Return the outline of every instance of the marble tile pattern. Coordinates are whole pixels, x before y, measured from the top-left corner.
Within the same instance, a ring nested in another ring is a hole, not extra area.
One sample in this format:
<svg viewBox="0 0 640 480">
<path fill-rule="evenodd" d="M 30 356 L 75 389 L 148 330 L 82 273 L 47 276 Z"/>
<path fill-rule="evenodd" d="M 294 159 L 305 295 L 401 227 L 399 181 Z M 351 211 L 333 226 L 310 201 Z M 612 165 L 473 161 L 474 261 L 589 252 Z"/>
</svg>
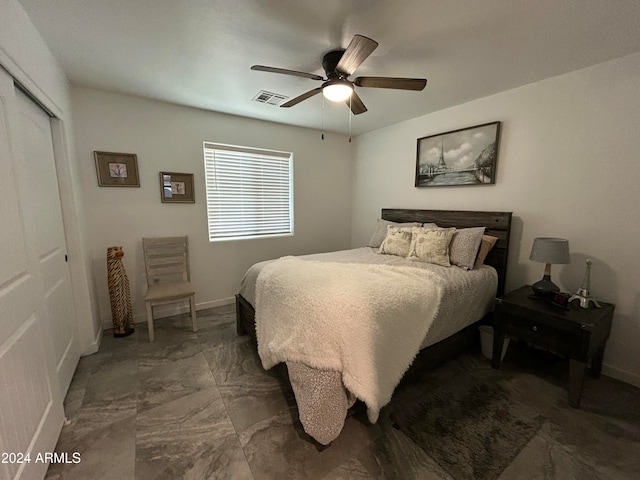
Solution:
<svg viewBox="0 0 640 480">
<path fill-rule="evenodd" d="M 294 394 L 281 367 L 265 372 L 250 338 L 236 336 L 234 305 L 198 311 L 198 333 L 191 332 L 189 315 L 181 315 L 156 321 L 156 341 L 149 344 L 145 325 L 138 325 L 134 336 L 116 339 L 107 330 L 99 352 L 81 359 L 65 400 L 65 411 L 70 424 L 63 427 L 56 450 L 60 453 L 81 453 L 81 463 L 51 464 L 46 476 L 48 480 L 263 479 L 451 479 L 447 472 L 399 430 L 394 429 L 388 413 L 399 406 L 393 402 L 382 410 L 378 423 L 371 426 L 361 408 L 348 418 L 340 436 L 326 448 L 306 436 L 299 421 Z M 580 410 L 567 406 L 568 363 L 563 359 L 542 364 L 520 358 L 508 351 L 501 370 L 509 379 L 507 386 L 512 396 L 540 413 L 547 419 L 539 431 L 501 474 L 498 480 L 529 479 L 640 479 L 640 389 L 603 376 L 599 379 L 586 378 Z M 492 367 L 477 349 L 423 375 L 424 382 L 465 372 L 481 376 Z"/>
</svg>

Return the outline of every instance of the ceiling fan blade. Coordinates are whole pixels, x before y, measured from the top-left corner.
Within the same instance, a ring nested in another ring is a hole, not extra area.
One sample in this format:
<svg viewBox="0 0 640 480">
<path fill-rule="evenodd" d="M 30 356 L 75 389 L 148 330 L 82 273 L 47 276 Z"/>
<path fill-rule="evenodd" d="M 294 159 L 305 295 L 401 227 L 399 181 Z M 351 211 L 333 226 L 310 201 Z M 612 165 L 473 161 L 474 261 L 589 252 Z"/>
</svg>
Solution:
<svg viewBox="0 0 640 480">
<path fill-rule="evenodd" d="M 314 80 L 324 80 L 324 78 L 319 75 L 279 68 L 259 65 L 253 65 L 250 70 L 262 71 L 272 73 L 276 73 L 289 75 L 307 78 Z"/>
<path fill-rule="evenodd" d="M 322 91 L 322 86 L 317 88 L 309 91 L 299 96 L 294 98 L 283 104 L 279 107 L 286 108 L 291 107 L 317 94 Z"/>
<path fill-rule="evenodd" d="M 337 65 L 336 70 L 337 72 L 346 76 L 353 74 L 363 61 L 377 48 L 378 44 L 377 42 L 367 37 L 357 34 L 356 34 L 346 49 Z"/>
<path fill-rule="evenodd" d="M 354 80 L 354 84 L 361 87 L 395 89 L 420 91 L 424 89 L 427 83 L 427 79 L 409 78 L 377 77 L 359 77 Z"/>
<path fill-rule="evenodd" d="M 360 97 L 359 97 L 354 90 L 351 95 L 350 99 L 344 100 L 348 107 L 349 106 L 351 110 L 354 115 L 358 115 L 367 111 L 367 109 Z"/>
</svg>

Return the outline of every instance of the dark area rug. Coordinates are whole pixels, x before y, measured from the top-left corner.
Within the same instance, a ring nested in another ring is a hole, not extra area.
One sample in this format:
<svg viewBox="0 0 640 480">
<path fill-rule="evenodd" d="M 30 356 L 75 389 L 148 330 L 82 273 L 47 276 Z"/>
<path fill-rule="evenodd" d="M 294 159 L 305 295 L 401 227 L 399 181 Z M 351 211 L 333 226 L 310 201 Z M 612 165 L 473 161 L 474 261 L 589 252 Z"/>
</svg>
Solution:
<svg viewBox="0 0 640 480">
<path fill-rule="evenodd" d="M 415 383 L 404 388 L 392 402 L 391 419 L 400 430 L 419 446 L 456 480 L 494 480 L 507 467 L 541 427 L 544 417 L 525 405 L 511 399 L 507 390 L 499 385 L 505 376 L 488 374 L 476 375 L 459 373 L 440 380 Z"/>
</svg>

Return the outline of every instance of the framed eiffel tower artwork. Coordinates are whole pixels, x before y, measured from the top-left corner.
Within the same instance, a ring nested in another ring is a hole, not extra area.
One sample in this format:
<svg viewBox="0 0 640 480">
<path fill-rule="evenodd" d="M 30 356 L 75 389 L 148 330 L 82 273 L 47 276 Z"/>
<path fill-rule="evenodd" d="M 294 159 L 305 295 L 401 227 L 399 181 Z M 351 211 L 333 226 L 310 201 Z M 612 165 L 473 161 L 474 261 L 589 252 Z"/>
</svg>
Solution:
<svg viewBox="0 0 640 480">
<path fill-rule="evenodd" d="M 501 122 L 498 121 L 419 138 L 417 143 L 415 187 L 466 186 L 495 184 Z"/>
</svg>

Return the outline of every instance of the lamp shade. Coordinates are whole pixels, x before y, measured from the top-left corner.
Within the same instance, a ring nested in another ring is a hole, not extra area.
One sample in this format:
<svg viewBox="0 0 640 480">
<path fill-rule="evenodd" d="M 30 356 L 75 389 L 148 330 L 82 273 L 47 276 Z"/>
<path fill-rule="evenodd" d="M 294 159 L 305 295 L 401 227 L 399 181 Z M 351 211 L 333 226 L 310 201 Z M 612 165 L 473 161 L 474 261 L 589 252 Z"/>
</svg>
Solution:
<svg viewBox="0 0 640 480">
<path fill-rule="evenodd" d="M 540 237 L 534 239 L 532 248 L 529 259 L 533 261 L 548 264 L 570 264 L 569 243 L 567 239 L 549 237 Z"/>
</svg>

